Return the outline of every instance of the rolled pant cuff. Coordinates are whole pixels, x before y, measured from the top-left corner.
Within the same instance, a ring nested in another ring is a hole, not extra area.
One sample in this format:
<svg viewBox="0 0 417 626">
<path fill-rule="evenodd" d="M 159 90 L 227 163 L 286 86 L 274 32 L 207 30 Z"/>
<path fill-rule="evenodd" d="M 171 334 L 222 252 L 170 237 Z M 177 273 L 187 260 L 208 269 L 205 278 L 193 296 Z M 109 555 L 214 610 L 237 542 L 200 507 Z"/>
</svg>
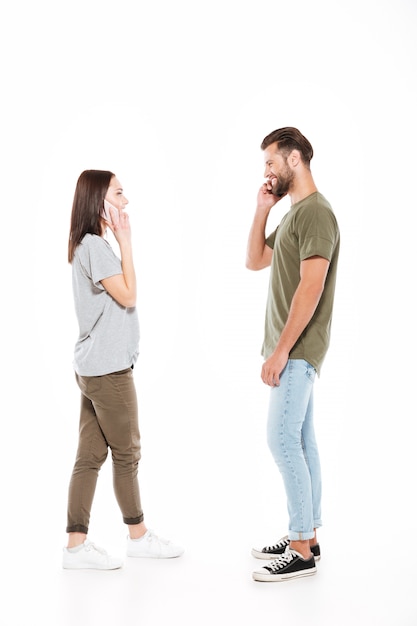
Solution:
<svg viewBox="0 0 417 626">
<path fill-rule="evenodd" d="M 123 518 L 123 522 L 128 525 L 135 525 L 140 523 L 144 521 L 144 516 L 143 514 L 139 516 L 134 518 Z"/>
<path fill-rule="evenodd" d="M 66 531 L 68 533 L 79 533 L 88 534 L 88 527 L 85 526 L 80 524 L 76 524 L 78 525 L 67 526 Z"/>
<path fill-rule="evenodd" d="M 291 531 L 292 530 L 288 531 L 288 536 L 291 542 L 292 541 L 303 541 L 313 539 L 315 535 L 314 530 L 310 532 L 299 532 Z"/>
</svg>

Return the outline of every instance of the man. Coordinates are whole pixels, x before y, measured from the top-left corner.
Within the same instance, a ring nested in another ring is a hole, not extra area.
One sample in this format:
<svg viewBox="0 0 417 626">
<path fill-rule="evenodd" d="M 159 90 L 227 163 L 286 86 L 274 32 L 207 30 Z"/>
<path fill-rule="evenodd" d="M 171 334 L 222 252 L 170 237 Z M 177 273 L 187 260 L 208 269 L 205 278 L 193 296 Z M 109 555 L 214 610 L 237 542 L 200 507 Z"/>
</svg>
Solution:
<svg viewBox="0 0 417 626">
<path fill-rule="evenodd" d="M 268 445 L 281 473 L 286 491 L 289 520 L 288 534 L 275 545 L 252 551 L 253 556 L 269 562 L 253 574 L 254 581 L 276 581 L 315 574 L 320 552 L 316 531 L 321 525 L 321 482 L 320 463 L 313 425 L 313 387 L 315 376 L 319 374 L 329 343 L 339 247 L 339 231 L 336 219 L 329 203 L 317 189 L 309 167 L 313 152 L 311 144 L 295 127 L 285 127 L 272 132 L 262 141 L 261 148 L 264 152 L 266 181 L 258 192 L 256 210 L 248 241 L 246 267 L 254 271 L 271 266 L 265 321 L 265 332 L 262 353 L 264 360 L 261 376 L 264 383 L 271 388 L 267 429 Z M 292 206 L 282 219 L 277 229 L 267 238 L 264 233 L 271 208 L 288 193 Z"/>
</svg>

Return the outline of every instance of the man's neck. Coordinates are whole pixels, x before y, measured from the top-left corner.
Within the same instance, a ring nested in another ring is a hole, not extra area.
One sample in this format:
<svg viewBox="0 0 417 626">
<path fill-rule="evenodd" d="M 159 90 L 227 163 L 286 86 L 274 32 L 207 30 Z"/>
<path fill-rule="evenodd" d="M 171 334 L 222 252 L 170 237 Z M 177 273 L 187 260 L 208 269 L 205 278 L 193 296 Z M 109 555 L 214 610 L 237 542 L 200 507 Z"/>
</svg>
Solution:
<svg viewBox="0 0 417 626">
<path fill-rule="evenodd" d="M 318 191 L 318 190 L 310 173 L 295 181 L 291 190 L 290 188 L 289 195 L 291 200 L 291 204 L 294 205 L 313 193 Z"/>
</svg>

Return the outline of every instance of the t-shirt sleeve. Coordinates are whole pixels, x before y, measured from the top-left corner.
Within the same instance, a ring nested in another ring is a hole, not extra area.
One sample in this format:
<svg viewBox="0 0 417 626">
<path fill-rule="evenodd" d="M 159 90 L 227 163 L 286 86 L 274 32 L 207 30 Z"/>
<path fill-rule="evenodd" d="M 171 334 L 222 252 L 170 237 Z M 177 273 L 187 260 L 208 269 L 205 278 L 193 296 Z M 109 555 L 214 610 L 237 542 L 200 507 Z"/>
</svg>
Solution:
<svg viewBox="0 0 417 626">
<path fill-rule="evenodd" d="M 317 207 L 304 211 L 297 223 L 297 232 L 299 241 L 300 261 L 304 260 L 313 256 L 319 256 L 331 261 L 334 249 L 337 243 L 339 235 L 339 231 L 335 217 L 331 210 L 321 207 Z"/>
<path fill-rule="evenodd" d="M 84 239 L 81 246 L 80 255 L 81 264 L 86 274 L 92 281 L 95 286 L 100 289 L 104 289 L 101 283 L 102 280 L 122 273 L 121 261 L 115 254 L 111 247 L 105 240 L 98 236 L 92 236 Z"/>
<path fill-rule="evenodd" d="M 266 245 L 272 249 L 274 248 L 274 246 L 276 235 L 278 228 L 274 231 L 266 238 L 265 243 Z"/>
</svg>

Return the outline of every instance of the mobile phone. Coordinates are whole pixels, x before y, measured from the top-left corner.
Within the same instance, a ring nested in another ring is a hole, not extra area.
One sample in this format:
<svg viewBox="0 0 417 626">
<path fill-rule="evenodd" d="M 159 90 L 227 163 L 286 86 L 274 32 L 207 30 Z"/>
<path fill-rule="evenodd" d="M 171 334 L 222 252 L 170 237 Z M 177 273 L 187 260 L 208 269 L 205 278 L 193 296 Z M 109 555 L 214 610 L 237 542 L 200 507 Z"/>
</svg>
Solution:
<svg viewBox="0 0 417 626">
<path fill-rule="evenodd" d="M 267 193 L 268 193 L 271 195 L 273 195 L 279 199 L 283 198 L 286 194 L 287 195 L 284 191 L 284 193 L 277 193 L 272 190 L 274 189 L 267 189 Z M 272 183 L 269 181 L 271 185 L 271 187 L 273 187 Z M 275 183 L 277 181 L 276 177 L 275 179 Z"/>
<path fill-rule="evenodd" d="M 276 193 L 271 189 L 267 189 L 267 193 L 271 195 L 273 195 L 279 199 L 283 198 L 283 197 L 288 194 L 284 193 L 279 193 L 281 194 Z"/>
<path fill-rule="evenodd" d="M 103 207 L 101 214 L 104 219 L 111 224 L 118 223 L 118 221 L 119 213 L 117 208 L 105 199 L 104 198 Z M 112 214 L 110 210 L 112 208 L 114 212 L 112 216 Z"/>
</svg>

